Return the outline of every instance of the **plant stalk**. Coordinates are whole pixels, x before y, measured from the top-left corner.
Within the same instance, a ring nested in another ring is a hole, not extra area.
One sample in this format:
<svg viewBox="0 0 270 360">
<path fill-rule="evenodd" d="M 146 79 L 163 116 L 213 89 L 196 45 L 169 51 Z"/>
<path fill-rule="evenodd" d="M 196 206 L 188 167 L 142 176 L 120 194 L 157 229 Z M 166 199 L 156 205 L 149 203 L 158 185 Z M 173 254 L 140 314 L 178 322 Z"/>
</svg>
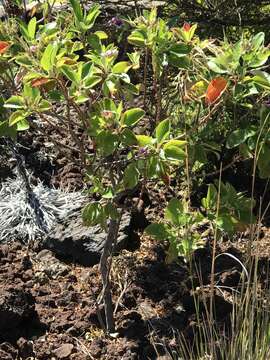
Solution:
<svg viewBox="0 0 270 360">
<path fill-rule="evenodd" d="M 108 232 L 103 251 L 101 257 L 99 267 L 102 279 L 103 289 L 103 300 L 105 312 L 106 324 L 106 329 L 108 334 L 115 333 L 115 324 L 113 312 L 113 307 L 111 290 L 110 277 L 110 273 L 111 267 L 109 263 L 109 259 L 112 253 L 113 245 L 116 242 L 119 228 L 120 220 L 110 219 L 109 228 Z"/>
</svg>

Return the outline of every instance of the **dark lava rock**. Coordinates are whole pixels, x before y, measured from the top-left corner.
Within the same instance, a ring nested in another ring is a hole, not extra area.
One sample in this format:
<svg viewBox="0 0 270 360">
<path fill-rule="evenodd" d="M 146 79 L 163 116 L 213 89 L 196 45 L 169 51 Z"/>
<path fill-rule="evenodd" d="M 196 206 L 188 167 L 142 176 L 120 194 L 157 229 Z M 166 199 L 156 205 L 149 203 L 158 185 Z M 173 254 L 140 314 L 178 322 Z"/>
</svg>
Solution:
<svg viewBox="0 0 270 360">
<path fill-rule="evenodd" d="M 81 214 L 78 214 L 77 216 L 67 220 L 65 223 L 57 224 L 49 234 L 42 244 L 43 247 L 52 251 L 57 254 L 57 255 L 86 266 L 91 266 L 98 263 L 103 249 L 107 234 L 98 226 L 88 227 L 83 224 Z M 135 241 L 135 237 L 130 214 L 124 214 L 120 225 L 119 234 L 117 242 L 116 251 L 132 246 Z"/>
<path fill-rule="evenodd" d="M 33 296 L 28 292 L 21 289 L 12 288 L 10 289 L 6 289 L 0 290 L 0 336 L 3 340 L 16 338 L 20 333 L 20 327 L 27 321 L 31 321 L 36 318 L 35 305 L 35 300 Z"/>
</svg>

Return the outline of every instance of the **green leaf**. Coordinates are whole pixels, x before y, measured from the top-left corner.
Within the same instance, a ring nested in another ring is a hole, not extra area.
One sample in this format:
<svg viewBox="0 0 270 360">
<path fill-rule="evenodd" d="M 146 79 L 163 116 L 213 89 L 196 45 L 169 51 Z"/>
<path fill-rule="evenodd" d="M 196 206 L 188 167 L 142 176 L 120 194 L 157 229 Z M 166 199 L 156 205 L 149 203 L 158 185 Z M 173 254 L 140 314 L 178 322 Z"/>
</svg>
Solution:
<svg viewBox="0 0 270 360">
<path fill-rule="evenodd" d="M 174 53 L 169 53 L 168 58 L 169 64 L 180 69 L 188 69 L 189 65 L 190 65 L 190 61 L 188 57 L 186 56 L 180 56 Z"/>
<path fill-rule="evenodd" d="M 31 40 L 31 39 L 28 32 L 28 28 L 26 24 L 22 20 L 18 19 L 18 23 L 22 34 L 25 39 L 27 40 Z"/>
<path fill-rule="evenodd" d="M 46 33 L 46 35 L 52 35 L 56 33 L 58 31 L 57 27 L 57 23 L 58 22 L 55 21 L 45 24 L 43 28 L 42 27 L 42 31 Z"/>
<path fill-rule="evenodd" d="M 136 135 L 136 138 L 140 147 L 143 147 L 148 145 L 152 145 L 154 142 L 156 140 L 151 137 L 146 135 Z"/>
<path fill-rule="evenodd" d="M 139 95 L 140 91 L 139 92 L 139 87 L 140 86 L 129 83 L 125 83 L 124 82 L 123 87 L 128 90 L 128 92 L 134 95 Z"/>
<path fill-rule="evenodd" d="M 94 226 L 98 224 L 103 224 L 105 219 L 104 218 L 104 212 L 103 208 L 100 203 L 94 202 L 95 203 L 91 203 L 85 206 L 82 212 L 82 216 L 84 224 L 87 226 Z"/>
<path fill-rule="evenodd" d="M 118 144 L 119 140 L 119 138 L 117 135 L 113 134 L 109 131 L 102 130 L 98 135 L 96 139 L 97 145 L 99 150 L 101 151 L 102 155 L 107 156 L 112 154 L 116 148 Z"/>
<path fill-rule="evenodd" d="M 43 98 L 39 104 L 39 109 L 41 112 L 44 111 L 49 111 L 47 110 L 51 109 L 52 106 L 50 102 L 44 99 Z"/>
<path fill-rule="evenodd" d="M 250 137 L 254 136 L 256 133 L 257 132 L 253 129 L 251 128 L 248 128 L 244 129 L 238 129 L 236 130 L 232 133 L 229 136 L 226 143 L 226 147 L 230 149 L 238 146 L 243 143 Z"/>
<path fill-rule="evenodd" d="M 18 122 L 17 122 L 16 126 L 17 124 L 17 131 L 23 131 L 28 130 L 30 126 L 29 127 L 29 123 L 25 118 L 23 119 Z"/>
<path fill-rule="evenodd" d="M 112 72 L 116 74 L 125 73 L 130 69 L 132 65 L 129 62 L 125 61 L 121 61 L 123 62 L 119 62 L 114 65 L 112 69 Z"/>
<path fill-rule="evenodd" d="M 132 64 L 132 69 L 136 70 L 140 68 L 140 56 L 141 56 L 140 52 L 136 51 L 132 52 L 134 53 L 127 53 L 128 56 Z"/>
<path fill-rule="evenodd" d="M 16 56 L 15 60 L 17 64 L 25 66 L 31 66 L 33 65 L 31 60 L 28 55 L 24 54 L 26 55 L 22 55 Z"/>
<path fill-rule="evenodd" d="M 238 222 L 234 217 L 229 214 L 225 214 L 227 213 L 223 214 L 220 214 L 216 220 L 216 223 L 219 229 L 226 232 L 230 234 L 234 232 L 235 226 Z"/>
<path fill-rule="evenodd" d="M 157 156 L 151 156 L 147 158 L 145 162 L 146 166 L 146 171 L 148 179 L 149 178 L 156 178 L 160 176 L 161 168 L 161 161 L 159 157 Z"/>
<path fill-rule="evenodd" d="M 183 206 L 180 200 L 174 198 L 172 199 L 171 199 L 165 211 L 165 218 L 170 221 L 171 221 L 173 225 L 178 226 L 183 226 L 185 223 L 185 218 Z"/>
<path fill-rule="evenodd" d="M 106 32 L 102 31 L 95 31 L 95 32 L 94 34 L 98 36 L 100 40 L 104 40 L 108 38 L 108 34 L 107 36 Z"/>
<path fill-rule="evenodd" d="M 263 46 L 265 39 L 265 34 L 262 32 L 260 32 L 253 36 L 251 43 L 252 45 L 252 51 L 256 51 L 261 47 Z"/>
<path fill-rule="evenodd" d="M 172 146 L 180 147 L 181 148 L 185 148 L 185 146 L 187 142 L 185 140 L 181 140 L 173 139 L 171 140 L 170 140 L 166 143 L 165 144 L 163 147 L 164 150 L 166 150 L 166 149 L 171 147 Z"/>
<path fill-rule="evenodd" d="M 50 71 L 53 68 L 57 52 L 58 48 L 57 44 L 49 44 L 45 49 L 45 50 L 40 61 L 40 64 L 42 68 L 46 71 Z"/>
<path fill-rule="evenodd" d="M 197 24 L 193 24 L 195 25 L 192 25 L 188 33 L 188 38 L 190 41 L 193 37 L 198 25 Z"/>
<path fill-rule="evenodd" d="M 102 81 L 102 77 L 96 75 L 92 75 L 87 77 L 84 79 L 84 81 L 85 88 L 89 88 L 88 89 L 92 88 L 96 85 Z"/>
<path fill-rule="evenodd" d="M 134 108 L 127 110 L 123 115 L 122 120 L 122 124 L 126 126 L 134 126 L 137 122 L 143 118 L 145 114 L 144 110 L 143 110 L 139 108 Z"/>
<path fill-rule="evenodd" d="M 189 45 L 185 44 L 174 44 L 174 45 L 170 47 L 169 52 L 177 57 L 183 57 L 190 53 L 192 49 L 193 48 Z"/>
<path fill-rule="evenodd" d="M 80 65 L 81 78 L 83 79 L 86 79 L 87 77 L 92 75 L 93 73 L 93 66 L 91 62 L 86 62 Z"/>
<path fill-rule="evenodd" d="M 76 104 L 80 104 L 84 103 L 89 100 L 89 96 L 82 94 L 78 94 L 80 95 L 75 95 L 74 100 Z"/>
<path fill-rule="evenodd" d="M 126 128 L 124 128 L 121 134 L 121 140 L 123 144 L 128 146 L 137 145 L 138 143 L 137 139 L 135 135 L 130 129 Z"/>
<path fill-rule="evenodd" d="M 167 160 L 174 161 L 181 161 L 185 159 L 186 155 L 186 153 L 179 147 L 172 145 L 167 147 L 164 149 L 164 153 Z"/>
<path fill-rule="evenodd" d="M 99 5 L 95 5 L 91 7 L 86 17 L 86 22 L 88 29 L 92 28 L 95 22 L 97 17 L 99 16 L 100 12 L 100 7 Z"/>
<path fill-rule="evenodd" d="M 33 80 L 41 77 L 43 77 L 45 76 L 41 73 L 36 72 L 32 71 L 30 72 L 28 72 L 24 77 L 24 82 L 27 83 L 28 83 Z"/>
<path fill-rule="evenodd" d="M 58 101 L 56 102 L 63 101 L 64 101 L 64 97 L 62 93 L 60 91 L 56 90 L 53 90 L 48 93 L 49 98 L 53 101 Z"/>
<path fill-rule="evenodd" d="M 210 70 L 211 70 L 216 73 L 221 74 L 227 73 L 229 72 L 227 68 L 223 67 L 221 64 L 217 64 L 215 61 L 215 59 L 208 61 L 207 64 Z"/>
<path fill-rule="evenodd" d="M 253 70 L 252 73 L 253 74 L 255 75 L 251 80 L 255 83 L 259 85 L 268 90 L 270 90 L 270 76 L 267 72 L 258 70 Z"/>
<path fill-rule="evenodd" d="M 107 218 L 110 218 L 116 220 L 119 218 L 119 214 L 117 210 L 117 207 L 110 202 L 109 202 L 105 205 L 104 210 Z M 103 196 L 103 198 L 108 198 L 107 196 Z"/>
<path fill-rule="evenodd" d="M 250 61 L 248 63 L 249 66 L 253 68 L 259 67 L 263 65 L 267 62 L 268 59 L 270 54 L 269 50 L 265 51 L 260 53 L 254 54 Z"/>
<path fill-rule="evenodd" d="M 100 52 L 102 47 L 100 39 L 98 35 L 94 33 L 93 33 L 89 35 L 88 34 L 87 40 L 89 44 L 92 48 L 98 52 Z"/>
<path fill-rule="evenodd" d="M 146 44 L 146 40 L 147 38 L 145 32 L 141 30 L 134 30 L 128 37 L 128 42 L 133 45 L 140 47 L 144 46 Z"/>
<path fill-rule="evenodd" d="M 80 5 L 80 1 L 78 0 L 69 0 L 73 9 L 75 15 L 78 21 L 83 21 L 83 13 L 82 9 Z"/>
<path fill-rule="evenodd" d="M 202 203 L 203 207 L 207 210 L 213 210 L 217 204 L 217 191 L 215 186 L 213 185 L 215 184 L 210 184 L 208 187 L 207 197 L 202 199 Z"/>
<path fill-rule="evenodd" d="M 28 34 L 30 39 L 33 40 L 35 38 L 36 28 L 37 22 L 36 17 L 34 17 L 29 21 L 28 26 Z"/>
<path fill-rule="evenodd" d="M 107 78 L 103 84 L 103 91 L 105 96 L 107 97 L 114 96 L 117 91 L 117 86 L 116 82 L 112 81 Z"/>
<path fill-rule="evenodd" d="M 253 154 L 252 153 L 249 149 L 249 148 L 247 144 L 240 144 L 239 149 L 239 153 L 242 158 L 243 156 L 243 159 L 249 159 L 253 158 Z"/>
<path fill-rule="evenodd" d="M 197 161 L 201 164 L 203 164 L 207 163 L 207 156 L 206 151 L 204 147 L 205 146 L 199 145 L 201 144 L 197 144 L 193 147 L 194 155 L 194 160 Z"/>
<path fill-rule="evenodd" d="M 33 87 L 28 84 L 24 84 L 23 94 L 25 98 L 28 98 L 28 102 L 30 100 L 33 102 L 40 98 L 40 92 L 38 88 Z"/>
<path fill-rule="evenodd" d="M 128 165 L 124 172 L 124 180 L 123 178 L 125 188 L 129 189 L 133 189 L 138 183 L 140 174 L 138 169 L 135 163 L 132 163 Z"/>
<path fill-rule="evenodd" d="M 5 103 L 4 107 L 9 108 L 19 109 L 23 109 L 25 107 L 25 103 L 23 97 L 21 96 L 11 96 Z"/>
<path fill-rule="evenodd" d="M 164 119 L 166 120 L 161 121 L 156 128 L 155 132 L 157 141 L 160 144 L 168 138 L 170 134 L 170 130 L 171 126 L 170 121 L 169 119 Z"/>
<path fill-rule="evenodd" d="M 25 119 L 25 113 L 26 112 L 19 110 L 14 112 L 10 115 L 9 120 L 9 126 L 12 126 Z"/>
<path fill-rule="evenodd" d="M 156 239 L 161 241 L 168 240 L 170 236 L 169 230 L 167 226 L 165 224 L 159 223 L 153 223 L 146 227 L 145 232 L 150 236 L 151 236 Z"/>
<path fill-rule="evenodd" d="M 76 84 L 80 83 L 79 82 L 79 79 L 77 74 L 71 67 L 71 66 L 66 65 L 62 65 L 61 70 L 62 72 L 66 77 L 68 79 Z"/>
<path fill-rule="evenodd" d="M 230 149 L 231 148 L 237 147 L 239 145 L 245 142 L 246 138 L 245 133 L 245 129 L 237 129 L 229 136 L 226 143 L 226 147 Z"/>
</svg>

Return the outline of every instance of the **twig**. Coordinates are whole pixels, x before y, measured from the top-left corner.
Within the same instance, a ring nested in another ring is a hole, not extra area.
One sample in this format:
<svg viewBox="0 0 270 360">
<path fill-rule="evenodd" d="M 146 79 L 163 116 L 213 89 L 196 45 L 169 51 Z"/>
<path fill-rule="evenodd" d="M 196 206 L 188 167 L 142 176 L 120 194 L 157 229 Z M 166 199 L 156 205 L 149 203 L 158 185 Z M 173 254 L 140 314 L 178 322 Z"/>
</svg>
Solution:
<svg viewBox="0 0 270 360">
<path fill-rule="evenodd" d="M 245 161 L 249 159 L 241 159 L 241 157 L 240 156 L 236 156 L 231 162 L 222 168 L 222 172 L 223 172 L 232 166 L 236 163 L 240 161 Z M 204 174 L 203 175 L 204 177 L 208 177 L 218 175 L 220 172 L 220 170 L 217 170 L 210 173 Z"/>
<path fill-rule="evenodd" d="M 63 147 L 70 150 L 75 152 L 80 153 L 80 150 L 74 147 L 60 142 L 61 141 L 56 140 L 51 136 L 49 136 L 46 132 L 42 130 L 43 129 L 32 122 L 31 125 L 33 127 L 39 131 L 45 136 L 51 140 L 49 141 L 51 141 L 57 146 Z M 56 128 L 58 129 L 57 126 Z"/>
<path fill-rule="evenodd" d="M 144 71 L 144 81 L 143 79 L 144 86 L 143 103 L 144 111 L 146 107 L 146 90 L 147 74 L 147 67 L 148 63 L 149 51 L 147 47 L 146 46 L 145 54 Z"/>
<path fill-rule="evenodd" d="M 121 300 L 122 299 L 130 284 L 131 283 L 127 281 L 127 271 L 126 273 L 124 287 L 121 292 L 115 304 L 115 306 L 113 314 L 114 315 L 116 314 Z"/>
</svg>

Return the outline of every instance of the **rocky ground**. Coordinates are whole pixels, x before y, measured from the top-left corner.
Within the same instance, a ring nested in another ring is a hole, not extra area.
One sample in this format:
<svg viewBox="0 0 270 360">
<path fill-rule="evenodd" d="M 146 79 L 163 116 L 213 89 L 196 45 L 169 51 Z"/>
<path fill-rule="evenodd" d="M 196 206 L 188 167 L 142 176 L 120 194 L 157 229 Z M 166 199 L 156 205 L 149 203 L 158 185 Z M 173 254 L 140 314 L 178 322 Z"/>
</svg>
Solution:
<svg viewBox="0 0 270 360">
<path fill-rule="evenodd" d="M 0 360 L 23 359 L 45 360 L 50 359 L 123 359 L 127 360 L 138 359 L 172 359 L 171 354 L 177 351 L 177 336 L 180 332 L 184 334 L 187 340 L 191 341 L 196 330 L 194 298 L 199 305 L 208 300 L 211 264 L 211 253 L 207 247 L 196 252 L 194 260 L 200 275 L 193 274 L 192 283 L 196 291 L 192 293 L 192 285 L 188 270 L 184 264 L 166 264 L 164 247 L 143 236 L 136 250 L 123 250 L 114 257 L 112 269 L 113 299 L 115 306 L 117 333 L 111 338 L 105 337 L 97 315 L 103 316 L 103 307 L 97 303 L 102 288 L 97 265 L 85 266 L 56 257 L 50 250 L 37 248 L 30 249 L 20 243 L 2 244 L 0 248 Z M 226 291 L 217 291 L 215 298 L 216 322 L 222 325 L 228 321 L 232 310 L 231 293 L 240 283 L 241 266 L 232 258 L 224 256 L 217 259 L 215 273 L 215 283 L 230 289 Z M 266 250 L 270 245 L 268 237 L 264 236 L 263 241 L 259 243 L 260 260 L 259 273 L 261 279 L 267 282 L 268 255 Z M 228 252 L 241 259 L 245 251 L 245 242 L 239 240 L 232 249 L 230 242 L 219 247 L 219 252 Z"/>
<path fill-rule="evenodd" d="M 114 301 L 116 309 L 117 334 L 112 338 L 106 338 L 99 323 L 97 313 L 103 314 L 102 306 L 98 306 L 97 302 L 101 289 L 101 285 L 97 266 L 87 267 L 61 261 L 49 250 L 30 250 L 18 243 L 0 245 L 0 356 L 1 360 L 34 358 L 38 360 L 61 359 L 170 359 L 168 351 L 177 350 L 175 335 L 182 330 L 188 337 L 192 334 L 194 314 L 194 302 L 190 292 L 190 283 L 187 270 L 181 265 L 166 265 L 164 261 L 164 250 L 158 245 L 146 238 L 137 251 L 126 250 L 114 258 L 112 272 Z M 223 285 L 236 286 L 239 280 L 239 269 L 231 262 L 220 262 L 218 276 Z M 232 305 L 221 296 L 217 294 L 216 301 L 218 321 L 224 320 L 230 312 Z M 205 250 L 197 255 L 204 263 L 205 283 L 209 282 L 209 273 L 207 267 L 209 254 Z"/>
<path fill-rule="evenodd" d="M 172 359 L 172 353 L 177 354 L 179 333 L 183 334 L 188 342 L 192 341 L 197 330 L 195 300 L 203 312 L 203 308 L 209 304 L 209 290 L 211 266 L 211 236 L 204 235 L 205 247 L 196 251 L 194 257 L 192 277 L 186 264 L 180 258 L 178 264 L 166 264 L 166 244 L 160 244 L 143 235 L 143 229 L 148 223 L 162 215 L 162 203 L 177 194 L 177 186 L 166 186 L 159 183 L 153 185 L 145 198 L 141 213 L 124 216 L 116 254 L 113 259 L 112 272 L 112 286 L 117 332 L 110 338 L 105 336 L 99 320 L 104 316 L 99 300 L 102 287 L 98 269 L 98 262 L 105 234 L 98 228 L 87 228 L 83 226 L 79 212 L 75 212 L 74 216 L 56 224 L 47 237 L 29 247 L 16 240 L 0 244 L 0 360 L 22 359 L 48 360 L 67 359 L 75 360 L 92 359 L 110 360 L 117 359 L 129 360 L 160 359 Z M 45 186 L 81 190 L 83 182 L 80 169 L 74 174 L 75 163 L 71 163 L 66 151 L 53 151 L 42 135 L 32 133 L 21 136 L 19 151 L 24 156 L 26 169 L 33 174 L 32 181 L 42 181 Z M 216 323 L 224 326 L 229 320 L 232 309 L 232 293 L 241 282 L 241 265 L 232 257 L 225 255 L 216 259 L 215 282 L 217 286 L 215 297 Z M 253 255 L 259 256 L 259 276 L 264 287 L 268 285 L 269 254 L 270 244 L 269 230 L 265 228 L 261 233 L 260 239 L 254 244 Z M 229 253 L 240 260 L 244 259 L 247 247 L 247 237 L 243 236 L 232 241 L 224 241 L 218 245 L 218 253 Z M 2 143 L 0 170 L 1 181 L 16 176 L 14 160 L 10 161 L 10 154 Z M 66 167 L 65 177 L 62 173 Z"/>
<path fill-rule="evenodd" d="M 160 249 L 143 249 L 132 252 L 127 251 L 114 259 L 113 269 L 114 299 L 117 306 L 116 316 L 118 333 L 114 339 L 106 339 L 100 326 L 97 315 L 97 311 L 102 314 L 102 307 L 98 308 L 97 301 L 101 288 L 97 266 L 87 267 L 65 263 L 57 259 L 49 250 L 29 251 L 19 243 L 9 245 L 1 245 L 0 250 L 0 271 L 1 275 L 0 310 L 0 326 L 1 334 L 0 359 L 28 358 L 32 356 L 36 359 L 122 359 L 155 358 L 154 349 L 150 342 L 148 326 L 152 325 L 160 329 L 163 334 L 170 321 L 166 315 L 166 301 L 177 306 L 177 299 L 184 290 L 183 282 L 184 272 L 180 269 L 175 268 L 173 272 L 166 271 L 159 256 Z M 170 312 L 177 327 L 183 326 L 183 320 L 171 307 Z M 158 286 L 151 290 L 153 282 Z"/>
</svg>

